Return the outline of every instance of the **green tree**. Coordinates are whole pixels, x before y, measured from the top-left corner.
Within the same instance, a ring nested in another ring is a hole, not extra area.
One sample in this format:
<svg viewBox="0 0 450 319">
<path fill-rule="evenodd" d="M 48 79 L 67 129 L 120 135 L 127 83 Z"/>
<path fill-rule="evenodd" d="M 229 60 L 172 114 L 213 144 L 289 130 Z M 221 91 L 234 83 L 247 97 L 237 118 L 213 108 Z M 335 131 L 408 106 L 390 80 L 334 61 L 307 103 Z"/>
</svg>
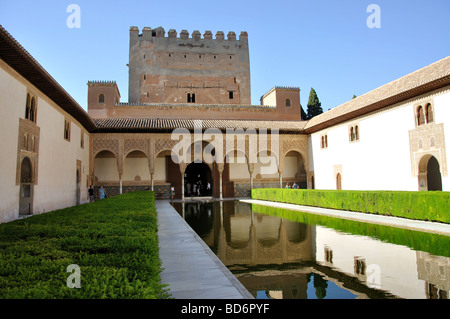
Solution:
<svg viewBox="0 0 450 319">
<path fill-rule="evenodd" d="M 300 104 L 301 112 L 301 120 L 307 120 L 307 115 L 302 106 Z"/>
<path fill-rule="evenodd" d="M 319 114 L 323 113 L 323 109 L 321 108 L 321 104 L 315 90 L 312 87 L 311 89 L 307 106 L 307 119 L 310 119 Z"/>
</svg>

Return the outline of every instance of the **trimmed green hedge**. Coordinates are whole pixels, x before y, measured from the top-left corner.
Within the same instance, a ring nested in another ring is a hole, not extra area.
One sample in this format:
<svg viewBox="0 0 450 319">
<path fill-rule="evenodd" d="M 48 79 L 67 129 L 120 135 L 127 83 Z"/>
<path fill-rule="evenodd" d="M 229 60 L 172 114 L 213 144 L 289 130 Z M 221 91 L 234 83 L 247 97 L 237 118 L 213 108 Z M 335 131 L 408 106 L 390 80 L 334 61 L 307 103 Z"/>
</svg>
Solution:
<svg viewBox="0 0 450 319">
<path fill-rule="evenodd" d="M 322 190 L 288 189 L 262 188 L 260 189 L 252 189 L 251 196 L 254 199 L 266 200 L 294 204 L 343 210 L 392 216 L 402 217 L 412 219 L 434 221 L 446 223 L 450 223 L 450 192 L 421 192 L 399 191 L 368 191 Z"/>
<path fill-rule="evenodd" d="M 0 225 L 0 298 L 152 298 L 170 298 L 166 288 L 160 281 L 161 263 L 159 259 L 159 251 L 157 233 L 157 220 L 153 192 L 136 192 L 109 198 L 93 203 L 76 206 L 26 218 Z M 73 263 L 80 267 L 81 288 L 68 288 L 67 280 L 74 272 L 67 272 L 67 267 Z"/>
</svg>

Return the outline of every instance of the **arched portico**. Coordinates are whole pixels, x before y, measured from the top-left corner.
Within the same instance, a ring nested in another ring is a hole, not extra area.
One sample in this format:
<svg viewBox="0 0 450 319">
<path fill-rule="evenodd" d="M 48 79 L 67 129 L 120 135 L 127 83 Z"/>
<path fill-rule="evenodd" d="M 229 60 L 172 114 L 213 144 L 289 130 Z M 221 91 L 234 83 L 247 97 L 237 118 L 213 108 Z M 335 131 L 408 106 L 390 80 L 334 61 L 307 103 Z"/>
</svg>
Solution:
<svg viewBox="0 0 450 319">
<path fill-rule="evenodd" d="M 109 195 L 117 193 L 120 193 L 119 189 L 115 190 L 111 188 L 116 188 L 119 181 L 120 177 L 118 166 L 118 160 L 116 154 L 109 150 L 101 150 L 94 154 L 93 177 L 93 183 L 96 189 L 103 185 L 105 189 L 105 187 L 110 188 L 105 192 Z"/>
<path fill-rule="evenodd" d="M 282 174 L 283 182 L 289 183 L 291 187 L 295 183 L 302 189 L 307 189 L 307 176 L 305 168 L 305 161 L 303 156 L 300 151 L 296 150 L 290 150 L 285 153 L 283 160 L 283 169 Z"/>
</svg>

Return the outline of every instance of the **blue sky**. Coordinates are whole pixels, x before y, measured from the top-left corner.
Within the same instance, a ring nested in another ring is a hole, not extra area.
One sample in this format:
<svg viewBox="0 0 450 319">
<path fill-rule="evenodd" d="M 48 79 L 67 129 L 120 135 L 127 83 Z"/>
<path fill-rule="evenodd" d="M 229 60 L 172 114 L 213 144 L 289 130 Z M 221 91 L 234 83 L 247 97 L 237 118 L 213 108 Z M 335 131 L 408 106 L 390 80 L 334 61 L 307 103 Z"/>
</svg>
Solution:
<svg viewBox="0 0 450 319">
<path fill-rule="evenodd" d="M 325 111 L 341 104 L 352 98 L 353 94 L 360 95 L 450 55 L 450 0 L 419 1 L 415 0 L 330 0 L 226 1 L 174 0 L 168 1 L 136 0 L 120 1 L 104 0 L 10 1 L 0 0 L 0 23 L 66 90 L 83 108 L 87 109 L 87 82 L 91 80 L 114 80 L 118 83 L 122 102 L 128 102 L 128 64 L 129 26 L 138 26 L 141 31 L 144 26 L 155 28 L 161 25 L 166 31 L 170 29 L 194 31 L 198 30 L 203 34 L 205 30 L 229 32 L 247 31 L 249 35 L 252 104 L 259 104 L 259 98 L 275 85 L 301 87 L 301 104 L 305 110 L 311 86 L 315 89 Z M 65 9 L 71 4 L 77 4 L 81 10 L 81 28 L 68 28 L 66 22 L 70 14 Z M 377 4 L 381 10 L 381 27 L 370 29 L 365 22 L 372 13 L 365 11 L 370 4 Z"/>
</svg>

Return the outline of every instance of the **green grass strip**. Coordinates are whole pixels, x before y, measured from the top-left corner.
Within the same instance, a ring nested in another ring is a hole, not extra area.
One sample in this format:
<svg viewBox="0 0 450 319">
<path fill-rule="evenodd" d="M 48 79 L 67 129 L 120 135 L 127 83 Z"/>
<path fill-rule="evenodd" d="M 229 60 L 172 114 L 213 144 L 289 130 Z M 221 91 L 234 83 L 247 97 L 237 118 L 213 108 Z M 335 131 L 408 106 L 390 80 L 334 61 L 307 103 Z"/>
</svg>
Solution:
<svg viewBox="0 0 450 319">
<path fill-rule="evenodd" d="M 159 259 L 159 251 L 157 233 L 157 217 L 154 202 L 154 192 L 135 192 L 109 198 L 93 203 L 80 205 L 22 219 L 0 225 L 0 298 L 18 298 L 51 299 L 74 298 L 85 299 L 89 298 L 152 299 L 170 298 L 166 285 L 160 283 L 161 263 Z M 67 267 L 72 264 L 79 265 L 81 288 L 68 288 L 66 279 L 74 273 L 67 271 Z"/>
</svg>

